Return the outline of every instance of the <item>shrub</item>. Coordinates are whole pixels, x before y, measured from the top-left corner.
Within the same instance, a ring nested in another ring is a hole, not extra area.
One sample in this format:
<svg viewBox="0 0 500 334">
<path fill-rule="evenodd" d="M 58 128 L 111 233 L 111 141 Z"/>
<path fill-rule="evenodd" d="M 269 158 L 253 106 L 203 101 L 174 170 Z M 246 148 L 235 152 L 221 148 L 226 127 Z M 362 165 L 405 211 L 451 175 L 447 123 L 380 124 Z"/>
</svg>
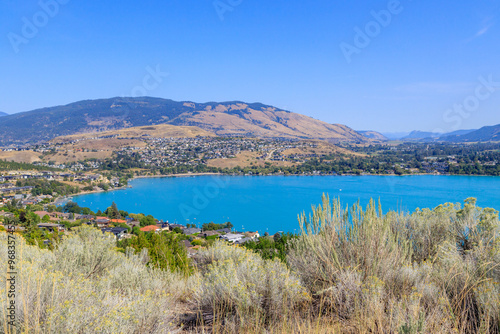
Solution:
<svg viewBox="0 0 500 334">
<path fill-rule="evenodd" d="M 464 205 L 448 204 L 407 214 L 392 212 L 386 214 L 372 201 L 365 210 L 357 204 L 349 210 L 324 196 L 322 205 L 313 208 L 311 216 L 300 215 L 302 234 L 289 240 L 283 235 L 275 242 L 272 237 L 261 238 L 262 244 L 248 243 L 251 250 L 210 240 L 209 247 L 199 251 L 191 262 L 179 241 L 187 237 L 176 233 L 147 234 L 138 231 L 138 237 L 120 241 L 121 253 L 117 251 L 114 239 L 98 230 L 84 226 L 73 229 L 73 233 L 53 242 L 55 249 L 51 251 L 28 245 L 21 236 L 16 235 L 18 259 L 17 332 L 64 333 L 161 333 L 187 329 L 202 333 L 332 333 L 500 333 L 500 222 L 496 211 L 477 207 L 474 199 L 467 199 Z M 0 232 L 0 262 L 7 258 L 7 233 Z M 264 259 L 268 250 L 286 257 L 286 261 Z M 0 306 L 5 313 L 7 304 L 5 287 L 0 287 Z M 0 328 L 6 333 L 4 312 L 0 317 Z M 6 270 L 0 272 L 0 279 L 6 280 Z M 182 326 L 182 322 L 198 327 L 193 329 Z M 36 238 L 27 230 L 26 237 Z"/>
<path fill-rule="evenodd" d="M 327 313 L 363 332 L 396 332 L 407 333 L 428 332 L 451 333 L 497 333 L 500 329 L 500 248 L 498 211 L 476 207 L 474 199 L 467 199 L 464 206 L 450 204 L 442 205 L 432 210 L 418 210 L 412 215 L 390 212 L 384 216 L 372 201 L 364 211 L 358 204 L 350 210 L 343 209 L 338 200 L 331 203 L 328 197 L 324 196 L 322 205 L 314 207 L 311 216 L 300 215 L 302 234 L 297 240 L 293 240 L 287 260 L 291 268 L 295 270 L 315 300 L 316 312 Z"/>
<path fill-rule="evenodd" d="M 199 246 L 203 245 L 203 241 L 199 239 L 196 239 L 194 240 L 190 243 L 194 246 Z"/>
<path fill-rule="evenodd" d="M 65 239 L 54 252 L 27 245 L 21 236 L 16 236 L 18 260 L 17 267 L 18 274 L 16 303 L 17 308 L 17 331 L 22 332 L 63 333 L 87 333 L 91 332 L 108 333 L 163 333 L 177 330 L 172 324 L 175 320 L 175 302 L 186 290 L 181 278 L 169 272 L 150 269 L 144 265 L 145 254 L 136 255 L 130 252 L 125 255 L 113 251 L 114 245 L 99 231 L 83 226 L 73 235 Z M 0 259 L 6 259 L 7 233 L 0 233 Z M 0 288 L 0 305 L 4 311 L 7 305 L 5 285 Z M 7 333 L 5 317 L 0 316 L 0 327 Z M 1 271 L 0 278 L 5 281 L 5 271 Z"/>
<path fill-rule="evenodd" d="M 191 272 L 190 263 L 190 259 L 188 259 L 186 249 L 179 242 L 183 236 L 172 233 L 147 233 L 139 232 L 136 238 L 125 239 L 118 242 L 118 246 L 124 249 L 131 248 L 138 252 L 142 252 L 145 248 L 148 252 L 149 256 L 148 266 L 156 268 L 179 272 L 186 276 Z"/>
<path fill-rule="evenodd" d="M 308 300 L 309 296 L 297 277 L 290 272 L 280 260 L 267 261 L 251 251 L 235 246 L 231 246 L 217 241 L 210 249 L 200 251 L 195 258 L 200 274 L 200 287 L 196 293 L 196 300 L 200 311 L 204 314 L 212 314 L 223 319 L 227 318 L 239 325 L 243 325 L 249 321 L 261 320 L 265 322 L 274 321 L 286 316 L 302 303 Z"/>
</svg>

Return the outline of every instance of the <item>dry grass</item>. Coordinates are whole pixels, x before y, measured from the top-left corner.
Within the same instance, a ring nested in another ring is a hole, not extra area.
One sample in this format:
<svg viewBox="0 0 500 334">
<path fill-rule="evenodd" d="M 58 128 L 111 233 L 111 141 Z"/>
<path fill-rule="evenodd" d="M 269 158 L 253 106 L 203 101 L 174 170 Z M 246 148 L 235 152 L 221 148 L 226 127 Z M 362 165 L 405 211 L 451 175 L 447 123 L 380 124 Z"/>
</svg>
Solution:
<svg viewBox="0 0 500 334">
<path fill-rule="evenodd" d="M 266 163 L 270 163 L 272 166 L 281 167 L 290 167 L 299 165 L 299 163 L 290 161 L 275 161 L 271 160 L 269 155 L 265 160 L 257 159 L 264 154 L 263 153 L 244 151 L 232 158 L 221 158 L 209 160 L 206 165 L 210 167 L 227 168 L 233 168 L 238 166 L 243 168 L 253 166 L 264 167 Z M 312 148 L 308 147 L 283 150 L 282 155 L 289 158 L 292 155 L 309 155 L 314 154 L 319 156 L 322 155 L 340 155 L 342 154 L 348 156 L 366 156 L 366 155 L 354 152 L 334 145 L 324 141 L 316 140 L 307 141 L 315 143 L 316 147 Z"/>
<path fill-rule="evenodd" d="M 17 306 L 17 331 L 24 333 L 165 333 L 176 329 L 175 303 L 185 292 L 186 284 L 177 275 L 167 272 L 150 269 L 144 265 L 146 254 L 136 255 L 132 254 L 122 255 L 114 250 L 115 244 L 113 240 L 103 236 L 100 231 L 90 228 L 81 228 L 78 232 L 64 240 L 58 249 L 53 252 L 26 245 L 21 237 L 17 236 L 17 267 L 18 273 L 16 302 Z M 5 286 L 0 287 L 0 303 L 2 310 L 0 317 L 0 328 L 3 333 L 15 333 L 7 328 L 5 314 L 7 304 Z M 0 233 L 0 251 L 3 267 L 6 263 L 6 233 Z M 1 276 L 5 280 L 6 271 L 2 269 Z"/>
<path fill-rule="evenodd" d="M 207 167 L 228 168 L 234 168 L 238 166 L 241 167 L 248 167 L 254 164 L 257 166 L 264 167 L 264 161 L 256 159 L 261 155 L 259 153 L 255 152 L 244 151 L 236 155 L 235 158 L 222 158 L 212 159 L 207 161 Z"/>
<path fill-rule="evenodd" d="M 170 137 L 183 138 L 190 138 L 200 136 L 214 136 L 214 134 L 212 133 L 193 126 L 178 126 L 166 124 L 161 124 L 157 125 L 145 126 L 114 130 L 82 134 L 79 134 L 57 137 L 50 142 L 59 143 L 65 143 L 76 140 L 89 139 L 96 137 L 114 136 L 118 136 L 118 138 L 141 138 L 145 136 L 166 138 Z"/>
<path fill-rule="evenodd" d="M 283 155 L 288 156 L 294 154 L 301 154 L 308 155 L 306 154 L 328 155 L 338 155 L 343 154 L 348 156 L 357 157 L 366 157 L 367 155 L 336 146 L 325 141 L 315 140 L 310 140 L 316 144 L 316 148 L 300 148 L 288 149 L 283 151 Z"/>
<path fill-rule="evenodd" d="M 332 316 L 353 332 L 404 333 L 498 333 L 500 328 L 500 269 L 500 250 L 498 213 L 477 208 L 474 200 L 468 200 L 463 208 L 452 205 L 441 206 L 433 210 L 418 211 L 411 215 L 392 213 L 383 216 L 372 201 L 365 211 L 357 205 L 350 210 L 344 210 L 336 200 L 332 205 L 326 196 L 321 205 L 313 209 L 313 213 L 308 219 L 304 214 L 300 218 L 303 228 L 303 235 L 295 243 L 289 258 L 290 267 L 295 269 L 314 298 L 317 312 Z"/>
<path fill-rule="evenodd" d="M 247 136 L 263 138 L 285 138 L 308 139 L 325 139 L 340 141 L 370 141 L 346 126 L 338 124 L 330 124 L 299 114 L 276 110 L 273 108 L 266 110 L 257 110 L 251 109 L 247 104 L 231 105 L 229 109 L 233 111 L 242 110 L 244 114 L 240 115 L 236 114 L 227 113 L 228 108 L 223 107 L 221 108 L 208 109 L 202 113 L 196 112 L 189 114 L 187 113 L 183 115 L 183 121 L 201 128 L 215 133 L 220 136 L 228 135 L 233 136 Z"/>
<path fill-rule="evenodd" d="M 39 156 L 40 154 L 36 152 L 32 151 L 1 151 L 0 149 L 0 160 L 4 160 L 9 161 L 21 163 L 31 163 L 35 162 L 40 161 Z"/>
<path fill-rule="evenodd" d="M 17 236 L 18 268 L 19 273 L 17 302 L 18 332 L 41 333 L 163 333 L 179 331 L 189 333 L 462 333 L 500 333 L 500 224 L 497 211 L 477 208 L 474 200 L 467 200 L 464 206 L 448 204 L 432 210 L 420 210 L 410 215 L 392 212 L 383 215 L 373 201 L 366 210 L 356 205 L 349 210 L 325 197 L 322 204 L 314 208 L 310 217 L 300 216 L 303 234 L 292 242 L 287 264 L 265 260 L 245 249 L 220 243 L 200 252 L 195 258 L 196 267 L 192 275 L 187 278 L 171 272 L 152 269 L 146 266 L 147 253 L 122 255 L 114 250 L 114 241 L 91 228 L 82 228 L 64 240 L 53 252 L 26 245 L 21 237 Z M 8 332 L 5 324 L 6 292 L 3 286 L 0 290 L 0 331 Z M 7 257 L 6 234 L 0 233 L 0 259 L 5 267 Z M 0 275 L 5 279 L 5 269 Z"/>
<path fill-rule="evenodd" d="M 228 323 L 232 329 L 248 328 L 249 322 L 263 328 L 266 324 L 279 323 L 281 319 L 286 319 L 289 313 L 298 309 L 311 298 L 297 277 L 293 275 L 283 263 L 277 260 L 273 261 L 266 261 L 256 254 L 248 250 L 218 242 L 212 247 L 197 254 L 196 260 L 199 272 L 199 287 L 195 297 L 197 306 L 201 314 L 208 315 L 217 323 Z"/>
</svg>

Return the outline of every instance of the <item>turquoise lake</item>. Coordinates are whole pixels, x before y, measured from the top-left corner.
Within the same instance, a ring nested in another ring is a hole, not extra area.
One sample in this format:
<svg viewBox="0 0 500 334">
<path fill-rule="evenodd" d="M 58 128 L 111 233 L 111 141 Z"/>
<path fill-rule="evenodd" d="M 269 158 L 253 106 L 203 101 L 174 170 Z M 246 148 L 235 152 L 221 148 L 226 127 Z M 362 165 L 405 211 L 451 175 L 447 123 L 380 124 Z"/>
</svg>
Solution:
<svg viewBox="0 0 500 334">
<path fill-rule="evenodd" d="M 500 210 L 500 177 L 438 176 L 420 176 L 282 176 L 204 176 L 152 178 L 136 179 L 130 182 L 131 188 L 121 190 L 77 196 L 72 199 L 81 206 L 90 207 L 93 211 L 104 210 L 115 201 L 119 209 L 134 213 L 151 214 L 159 219 L 184 224 L 188 223 L 200 225 L 207 222 L 223 223 L 230 220 L 237 230 L 267 232 L 283 231 L 298 232 L 299 228 L 297 215 L 304 211 L 308 214 L 311 210 L 311 205 L 319 205 L 323 193 L 329 194 L 331 198 L 338 197 L 342 203 L 351 205 L 359 200 L 364 207 L 372 198 L 381 200 L 384 211 L 395 210 L 413 211 L 417 208 L 433 208 L 446 202 L 461 203 L 468 197 L 476 197 L 480 207 L 490 207 Z"/>
</svg>

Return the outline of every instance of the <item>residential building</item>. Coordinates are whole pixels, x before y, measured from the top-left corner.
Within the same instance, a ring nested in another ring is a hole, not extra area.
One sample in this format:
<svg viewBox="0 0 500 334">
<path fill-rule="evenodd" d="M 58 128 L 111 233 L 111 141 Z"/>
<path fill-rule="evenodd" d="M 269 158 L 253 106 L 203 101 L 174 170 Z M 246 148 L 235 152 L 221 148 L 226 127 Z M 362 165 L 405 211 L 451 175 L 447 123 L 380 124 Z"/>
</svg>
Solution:
<svg viewBox="0 0 500 334">
<path fill-rule="evenodd" d="M 202 232 L 201 231 L 201 229 L 197 228 L 186 228 L 181 232 L 186 235 L 190 235 L 194 234 Z"/>
<path fill-rule="evenodd" d="M 65 231 L 65 229 L 64 225 L 60 224 L 50 223 L 41 223 L 37 225 L 39 227 L 37 228 L 48 230 L 49 232 L 53 232 L 57 231 L 60 232 Z"/>
<path fill-rule="evenodd" d="M 140 231 L 145 232 L 157 232 L 159 230 L 158 226 L 154 225 L 150 225 L 148 226 L 147 226 L 140 228 Z"/>
<path fill-rule="evenodd" d="M 128 229 L 127 228 L 119 227 L 115 227 L 111 228 L 102 228 L 101 230 L 104 234 L 107 233 L 112 233 L 117 240 L 119 240 L 123 238 L 127 235 L 128 231 Z"/>
<path fill-rule="evenodd" d="M 125 224 L 127 223 L 127 221 L 122 219 L 111 219 L 111 223 L 118 224 L 118 223 Z"/>
<path fill-rule="evenodd" d="M 215 231 L 206 231 L 204 232 L 200 232 L 202 233 L 198 235 L 205 238 L 206 238 L 210 236 L 220 236 L 221 234 L 219 232 Z"/>
<path fill-rule="evenodd" d="M 239 234 L 227 233 L 227 234 L 220 236 L 220 239 L 233 243 L 238 241 L 244 238 L 244 236 L 243 234 Z"/>
<path fill-rule="evenodd" d="M 176 228 L 177 227 L 179 227 L 181 229 L 185 229 L 186 227 L 186 226 L 179 224 L 170 224 L 169 227 L 170 225 L 170 230 L 172 230 Z"/>
<path fill-rule="evenodd" d="M 157 223 L 157 225 L 159 229 L 160 233 L 162 231 L 169 231 L 170 229 L 170 224 L 165 222 L 161 222 Z"/>
<path fill-rule="evenodd" d="M 245 232 L 245 237 L 250 239 L 252 240 L 260 238 L 260 234 L 257 232 L 247 232 L 246 234 Z"/>
</svg>

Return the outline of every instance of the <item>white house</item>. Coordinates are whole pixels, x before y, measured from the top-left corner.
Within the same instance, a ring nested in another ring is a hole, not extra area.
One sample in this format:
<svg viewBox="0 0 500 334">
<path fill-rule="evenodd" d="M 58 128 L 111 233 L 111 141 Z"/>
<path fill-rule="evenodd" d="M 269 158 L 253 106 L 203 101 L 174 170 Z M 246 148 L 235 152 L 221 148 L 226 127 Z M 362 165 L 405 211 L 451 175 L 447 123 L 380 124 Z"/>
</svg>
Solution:
<svg viewBox="0 0 500 334">
<path fill-rule="evenodd" d="M 227 234 L 220 236 L 220 239 L 233 243 L 238 241 L 244 238 L 244 236 L 243 234 L 239 234 L 227 233 Z"/>
</svg>

